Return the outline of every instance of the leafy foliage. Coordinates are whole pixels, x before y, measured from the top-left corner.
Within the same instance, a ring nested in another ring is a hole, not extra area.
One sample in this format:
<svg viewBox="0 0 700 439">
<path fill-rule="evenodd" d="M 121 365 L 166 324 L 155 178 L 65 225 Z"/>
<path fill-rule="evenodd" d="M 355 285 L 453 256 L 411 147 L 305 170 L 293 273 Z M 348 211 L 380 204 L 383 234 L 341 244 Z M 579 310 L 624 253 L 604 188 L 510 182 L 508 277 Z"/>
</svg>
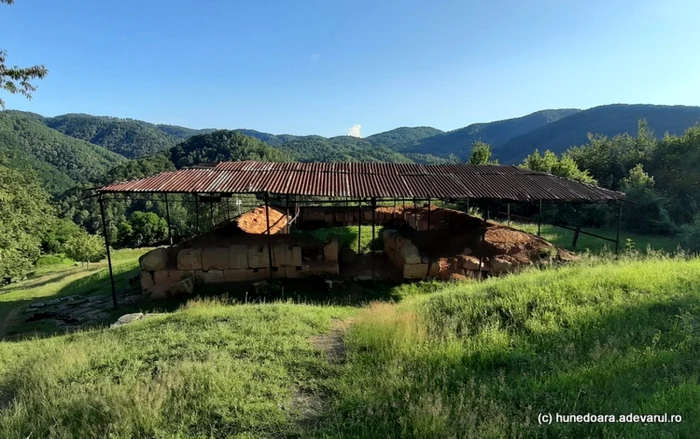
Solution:
<svg viewBox="0 0 700 439">
<path fill-rule="evenodd" d="M 374 145 L 369 140 L 348 136 L 341 136 L 328 139 L 320 137 L 308 137 L 283 144 L 279 148 L 301 162 L 384 162 L 408 163 L 412 161 L 401 154 L 388 148 Z"/>
<path fill-rule="evenodd" d="M 494 164 L 498 164 L 498 161 L 491 161 L 490 159 L 492 154 L 490 145 L 481 141 L 475 141 L 472 146 L 471 154 L 468 161 L 469 164 L 479 165 Z"/>
<path fill-rule="evenodd" d="M 422 126 L 420 127 L 402 127 L 369 136 L 364 139 L 375 145 L 399 150 L 418 141 L 445 133 L 433 127 Z"/>
<path fill-rule="evenodd" d="M 532 170 L 550 173 L 557 176 L 592 184 L 596 183 L 589 173 L 580 169 L 572 158 L 566 154 L 559 157 L 551 151 L 547 150 L 544 154 L 540 155 L 539 151 L 536 150 L 526 158 L 520 167 Z"/>
<path fill-rule="evenodd" d="M 87 263 L 89 266 L 89 262 L 96 262 L 103 258 L 106 253 L 103 238 L 97 235 L 88 234 L 84 232 L 70 238 L 63 247 L 66 256 L 76 261 Z"/>
<path fill-rule="evenodd" d="M 168 235 L 167 223 L 165 219 L 152 212 L 147 212 L 137 211 L 132 213 L 130 223 L 120 223 L 120 237 L 122 245 L 126 247 L 136 248 L 146 246 L 150 246 L 159 244 L 165 241 Z"/>
<path fill-rule="evenodd" d="M 35 79 L 42 79 L 48 74 L 48 70 L 42 65 L 38 65 L 22 68 L 16 66 L 10 67 L 6 65 L 7 52 L 0 49 L 0 87 L 12 94 L 20 94 L 31 100 L 32 94 L 37 88 L 29 81 Z M 0 109 L 4 109 L 4 100 L 0 99 Z M 11 3 L 10 1 L 5 0 L 4 3 Z"/>
<path fill-rule="evenodd" d="M 12 278 L 24 274 L 32 268 L 39 256 L 41 248 L 41 237 L 45 230 L 47 222 L 52 219 L 53 209 L 49 204 L 49 195 L 44 190 L 37 179 L 31 172 L 12 169 L 0 164 L 0 278 Z"/>
</svg>

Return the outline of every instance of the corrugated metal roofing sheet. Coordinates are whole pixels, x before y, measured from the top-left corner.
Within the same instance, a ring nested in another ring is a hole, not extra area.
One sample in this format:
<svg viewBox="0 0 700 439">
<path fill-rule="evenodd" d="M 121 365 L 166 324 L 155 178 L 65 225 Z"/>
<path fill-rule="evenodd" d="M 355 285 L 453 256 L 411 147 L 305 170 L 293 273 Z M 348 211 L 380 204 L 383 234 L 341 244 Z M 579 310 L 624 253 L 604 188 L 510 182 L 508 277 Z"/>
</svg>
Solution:
<svg viewBox="0 0 700 439">
<path fill-rule="evenodd" d="M 243 161 L 239 162 L 223 162 L 211 167 L 199 167 L 166 172 L 147 178 L 105 186 L 98 191 L 106 193 L 123 192 L 194 193 L 266 193 L 328 197 L 377 198 L 452 198 L 497 199 L 512 201 L 611 201 L 625 198 L 623 193 L 609 190 L 543 173 L 512 167 L 492 165 L 469 165 L 463 164 L 441 165 L 375 163 L 278 163 Z"/>
</svg>

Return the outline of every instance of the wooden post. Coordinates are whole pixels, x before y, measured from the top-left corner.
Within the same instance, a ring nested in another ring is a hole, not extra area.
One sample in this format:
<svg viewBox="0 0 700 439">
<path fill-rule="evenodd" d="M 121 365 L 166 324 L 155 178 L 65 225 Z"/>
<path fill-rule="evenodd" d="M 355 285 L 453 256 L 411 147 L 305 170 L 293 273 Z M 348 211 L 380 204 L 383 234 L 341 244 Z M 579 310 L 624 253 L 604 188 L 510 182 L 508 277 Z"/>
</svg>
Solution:
<svg viewBox="0 0 700 439">
<path fill-rule="evenodd" d="M 270 278 L 272 277 L 273 265 L 272 241 L 271 236 L 271 229 L 269 217 L 269 194 L 265 192 L 264 196 L 265 206 L 266 222 L 266 226 L 268 238 L 268 252 L 270 271 Z"/>
<path fill-rule="evenodd" d="M 167 195 L 165 192 L 164 197 L 165 204 L 166 210 L 166 217 L 168 229 L 168 234 L 170 246 L 174 245 L 173 244 L 172 231 L 170 215 L 169 210 L 169 205 Z"/>
<path fill-rule="evenodd" d="M 112 295 L 113 306 L 116 310 L 118 308 L 118 304 L 115 284 L 112 264 L 111 257 L 109 238 L 109 234 L 107 226 L 107 221 L 105 213 L 104 204 L 104 200 L 101 194 L 99 198 L 100 209 L 102 221 L 103 232 L 105 243 L 110 279 Z"/>
<path fill-rule="evenodd" d="M 617 230 L 616 237 L 615 252 L 617 255 L 619 251 L 620 241 L 620 233 L 622 217 L 622 211 L 623 207 L 621 203 L 619 205 L 618 215 Z"/>
</svg>

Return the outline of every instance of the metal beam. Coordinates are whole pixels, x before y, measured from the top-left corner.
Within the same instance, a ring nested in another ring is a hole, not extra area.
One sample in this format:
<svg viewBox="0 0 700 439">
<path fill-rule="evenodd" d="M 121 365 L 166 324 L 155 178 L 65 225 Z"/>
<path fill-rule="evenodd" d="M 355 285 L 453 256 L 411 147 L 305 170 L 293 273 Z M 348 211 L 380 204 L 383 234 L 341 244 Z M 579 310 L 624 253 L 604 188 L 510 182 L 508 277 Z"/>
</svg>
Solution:
<svg viewBox="0 0 700 439">
<path fill-rule="evenodd" d="M 270 271 L 270 278 L 272 278 L 273 264 L 272 248 L 271 229 L 270 221 L 269 216 L 269 196 L 266 192 L 264 195 L 265 206 L 266 222 L 266 227 L 268 238 L 268 252 Z"/>
<path fill-rule="evenodd" d="M 617 255 L 619 251 L 620 241 L 620 233 L 622 217 L 622 213 L 623 205 L 620 203 L 619 207 L 618 216 L 617 228 L 615 244 L 615 252 Z"/>
<path fill-rule="evenodd" d="M 110 279 L 112 294 L 113 307 L 116 309 L 118 308 L 118 304 L 115 284 L 112 264 L 111 257 L 109 238 L 109 234 L 107 225 L 107 221 L 105 213 L 104 200 L 101 195 L 99 198 L 100 209 L 102 221 L 103 232 L 105 243 Z"/>
</svg>

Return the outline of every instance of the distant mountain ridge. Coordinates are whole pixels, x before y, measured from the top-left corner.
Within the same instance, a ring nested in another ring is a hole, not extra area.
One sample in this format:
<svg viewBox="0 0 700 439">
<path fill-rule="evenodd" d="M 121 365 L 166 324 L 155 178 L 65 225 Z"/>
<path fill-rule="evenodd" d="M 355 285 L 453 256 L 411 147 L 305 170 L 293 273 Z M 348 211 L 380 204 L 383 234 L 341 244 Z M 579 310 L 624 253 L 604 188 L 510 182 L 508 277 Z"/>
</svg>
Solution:
<svg viewBox="0 0 700 439">
<path fill-rule="evenodd" d="M 0 111 L 0 160 L 16 167 L 26 167 L 36 170 L 52 193 L 60 192 L 79 182 L 92 181 L 99 175 L 106 175 L 111 167 L 145 157 L 159 157 L 157 166 L 143 168 L 153 170 L 171 162 L 170 167 L 196 163 L 199 158 L 223 160 L 244 157 L 280 158 L 305 162 L 342 161 L 445 163 L 464 162 L 469 158 L 472 144 L 478 140 L 491 144 L 494 156 L 503 164 L 518 164 L 536 149 L 561 153 L 574 146 L 586 143 L 588 133 L 612 136 L 623 132 L 635 133 L 639 119 L 644 118 L 659 138 L 665 133 L 679 134 L 700 120 L 700 107 L 612 104 L 584 110 L 572 109 L 548 109 L 517 118 L 485 123 L 476 123 L 447 133 L 429 126 L 403 127 L 361 138 L 347 136 L 325 137 L 314 135 L 271 134 L 250 129 L 221 130 L 213 129 L 194 129 L 173 125 L 157 124 L 131 119 L 75 114 L 47 117 L 32 113 L 13 111 Z M 181 144 L 187 148 L 187 155 L 173 155 Z M 206 148 L 208 152 L 197 153 L 198 146 Z M 243 138 L 251 138 L 262 143 L 248 142 Z"/>
<path fill-rule="evenodd" d="M 623 133 L 636 134 L 639 119 L 645 119 L 657 137 L 661 137 L 667 132 L 671 134 L 682 134 L 686 129 L 700 121 L 700 107 L 616 104 L 612 104 L 593 108 L 575 113 L 513 138 L 498 147 L 494 148 L 494 156 L 504 163 L 511 164 L 519 163 L 536 148 L 541 151 L 550 150 L 556 153 L 562 153 L 571 147 L 586 144 L 588 133 L 610 136 Z"/>
</svg>

